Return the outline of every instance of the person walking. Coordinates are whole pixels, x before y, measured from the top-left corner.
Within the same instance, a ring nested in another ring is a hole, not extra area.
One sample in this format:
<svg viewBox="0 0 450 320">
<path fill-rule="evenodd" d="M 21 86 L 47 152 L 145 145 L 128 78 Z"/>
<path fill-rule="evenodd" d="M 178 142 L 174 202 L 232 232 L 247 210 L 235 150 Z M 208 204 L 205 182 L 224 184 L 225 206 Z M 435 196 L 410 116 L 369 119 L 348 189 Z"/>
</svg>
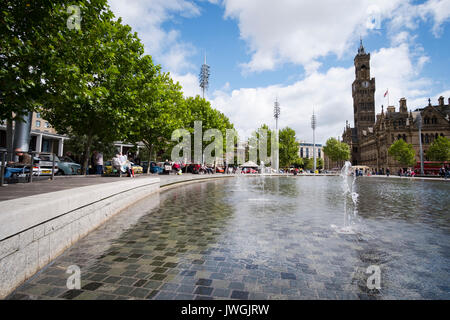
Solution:
<svg viewBox="0 0 450 320">
<path fill-rule="evenodd" d="M 94 156 L 93 158 L 94 162 L 95 174 L 99 175 L 103 174 L 103 164 L 104 166 L 103 158 L 103 154 L 95 150 L 94 152 Z"/>
</svg>

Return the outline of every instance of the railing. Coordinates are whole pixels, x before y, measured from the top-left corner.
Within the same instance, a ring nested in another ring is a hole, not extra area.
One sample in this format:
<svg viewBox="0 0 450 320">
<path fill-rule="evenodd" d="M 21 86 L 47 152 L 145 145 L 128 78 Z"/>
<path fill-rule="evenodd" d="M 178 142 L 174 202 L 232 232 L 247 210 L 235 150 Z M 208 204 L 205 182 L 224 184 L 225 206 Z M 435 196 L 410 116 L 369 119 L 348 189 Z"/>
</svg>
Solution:
<svg viewBox="0 0 450 320">
<path fill-rule="evenodd" d="M 34 174 L 33 170 L 35 166 L 34 162 L 34 158 L 37 154 L 38 156 L 45 155 L 51 156 L 52 160 L 51 176 L 50 177 L 51 180 L 54 180 L 55 172 L 56 155 L 54 153 L 42 152 L 37 152 L 33 151 L 31 152 L 23 152 L 21 153 L 26 153 L 31 155 L 31 163 L 28 165 L 29 169 L 29 174 L 28 172 L 29 177 L 28 182 L 31 183 L 33 182 L 33 174 Z M 6 186 L 5 181 L 5 170 L 7 166 L 6 163 L 7 156 L 8 152 L 4 150 L 0 150 L 1 156 L 0 180 L 0 186 Z M 40 173 L 40 164 L 38 164 L 37 167 L 38 169 L 37 174 L 39 177 Z M 28 166 L 24 166 L 23 169 L 24 169 L 23 173 L 25 173 L 25 168 Z"/>
</svg>

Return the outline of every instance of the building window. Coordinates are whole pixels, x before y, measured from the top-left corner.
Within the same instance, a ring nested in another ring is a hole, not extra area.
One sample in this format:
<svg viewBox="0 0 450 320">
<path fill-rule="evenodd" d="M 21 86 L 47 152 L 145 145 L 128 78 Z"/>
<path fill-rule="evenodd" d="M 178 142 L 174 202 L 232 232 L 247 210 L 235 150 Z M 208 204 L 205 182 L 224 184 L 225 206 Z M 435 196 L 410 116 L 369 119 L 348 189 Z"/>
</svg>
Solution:
<svg viewBox="0 0 450 320">
<path fill-rule="evenodd" d="M 432 120 L 432 124 L 437 124 L 437 118 L 433 117 Z"/>
<path fill-rule="evenodd" d="M 425 124 L 429 124 L 430 122 L 430 118 L 426 117 L 425 116 L 424 123 Z"/>
<path fill-rule="evenodd" d="M 318 158 L 321 158 L 321 150 L 319 147 L 318 152 Z"/>
<path fill-rule="evenodd" d="M 48 122 L 45 122 L 44 128 L 45 127 L 46 128 L 50 128 L 50 126 Z"/>
<path fill-rule="evenodd" d="M 303 158 L 303 147 L 301 147 L 300 150 L 300 157 Z"/>
<path fill-rule="evenodd" d="M 309 158 L 309 148 L 306 148 L 306 158 Z"/>
<path fill-rule="evenodd" d="M 38 127 L 38 129 L 41 125 L 41 121 L 37 120 L 36 121 L 36 127 Z"/>
<path fill-rule="evenodd" d="M 41 118 L 41 116 L 39 112 L 36 113 L 36 118 Z"/>
</svg>

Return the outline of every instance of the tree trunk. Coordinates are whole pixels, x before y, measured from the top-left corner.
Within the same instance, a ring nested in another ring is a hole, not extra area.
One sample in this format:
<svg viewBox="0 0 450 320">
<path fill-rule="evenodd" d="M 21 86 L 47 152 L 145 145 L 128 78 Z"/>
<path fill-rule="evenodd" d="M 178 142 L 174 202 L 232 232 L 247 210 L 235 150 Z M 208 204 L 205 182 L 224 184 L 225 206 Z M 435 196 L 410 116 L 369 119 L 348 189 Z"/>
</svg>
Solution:
<svg viewBox="0 0 450 320">
<path fill-rule="evenodd" d="M 83 175 L 86 175 L 87 173 L 90 155 L 90 150 L 93 138 L 93 134 L 88 134 L 87 140 L 85 146 L 84 158 L 83 165 Z"/>
<path fill-rule="evenodd" d="M 150 169 L 151 161 L 152 157 L 153 145 L 151 145 L 147 147 L 149 151 L 149 157 L 148 161 L 147 174 L 150 174 Z"/>
<path fill-rule="evenodd" d="M 13 143 L 14 137 L 13 126 L 13 122 L 12 120 L 8 120 L 6 126 L 6 141 L 7 153 L 7 157 L 6 161 L 13 161 Z"/>
</svg>

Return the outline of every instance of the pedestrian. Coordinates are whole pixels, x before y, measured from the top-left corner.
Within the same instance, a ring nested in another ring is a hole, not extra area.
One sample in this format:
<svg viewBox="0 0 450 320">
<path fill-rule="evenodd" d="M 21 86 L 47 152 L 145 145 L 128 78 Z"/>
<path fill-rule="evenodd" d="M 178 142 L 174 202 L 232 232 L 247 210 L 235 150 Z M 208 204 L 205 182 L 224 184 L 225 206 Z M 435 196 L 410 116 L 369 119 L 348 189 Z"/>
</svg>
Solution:
<svg viewBox="0 0 450 320">
<path fill-rule="evenodd" d="M 388 167 L 386 170 L 386 174 L 388 178 L 390 175 L 390 171 Z"/>
<path fill-rule="evenodd" d="M 94 161 L 95 174 L 99 175 L 103 174 L 103 154 L 95 150 L 94 152 L 93 163 Z"/>
</svg>

